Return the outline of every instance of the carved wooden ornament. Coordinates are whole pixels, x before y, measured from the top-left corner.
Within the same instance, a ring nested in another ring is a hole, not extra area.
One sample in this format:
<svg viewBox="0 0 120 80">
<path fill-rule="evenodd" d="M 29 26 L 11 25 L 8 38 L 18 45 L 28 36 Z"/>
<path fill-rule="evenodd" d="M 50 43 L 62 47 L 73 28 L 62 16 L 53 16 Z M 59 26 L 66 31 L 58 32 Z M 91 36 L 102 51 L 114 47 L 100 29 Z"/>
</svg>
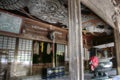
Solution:
<svg viewBox="0 0 120 80">
<path fill-rule="evenodd" d="M 59 23 L 57 22 L 62 23 L 66 25 L 67 25 L 68 21 L 67 20 L 67 11 L 63 5 L 61 4 L 60 3 L 58 0 L 30 0 L 29 4 L 28 5 L 29 10 L 31 14 L 37 17 L 42 20 L 52 23 Z"/>
<path fill-rule="evenodd" d="M 0 8 L 12 10 L 14 10 L 22 8 L 26 6 L 28 2 L 25 2 L 30 0 L 0 0 Z"/>
</svg>

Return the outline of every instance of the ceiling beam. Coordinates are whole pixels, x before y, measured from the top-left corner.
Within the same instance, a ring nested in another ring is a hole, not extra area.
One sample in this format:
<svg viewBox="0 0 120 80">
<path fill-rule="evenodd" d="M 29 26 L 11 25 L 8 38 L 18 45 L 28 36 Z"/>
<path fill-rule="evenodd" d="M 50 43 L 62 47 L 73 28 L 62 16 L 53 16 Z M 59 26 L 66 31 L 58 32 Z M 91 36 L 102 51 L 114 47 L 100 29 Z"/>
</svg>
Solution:
<svg viewBox="0 0 120 80">
<path fill-rule="evenodd" d="M 111 1 L 109 0 L 82 0 L 81 2 L 95 13 L 102 19 L 107 23 L 114 28 L 115 26 L 113 20 L 113 16 L 115 12 L 114 7 Z M 106 4 L 107 4 L 107 5 L 106 6 Z M 102 5 L 102 6 L 101 7 L 101 5 Z"/>
</svg>

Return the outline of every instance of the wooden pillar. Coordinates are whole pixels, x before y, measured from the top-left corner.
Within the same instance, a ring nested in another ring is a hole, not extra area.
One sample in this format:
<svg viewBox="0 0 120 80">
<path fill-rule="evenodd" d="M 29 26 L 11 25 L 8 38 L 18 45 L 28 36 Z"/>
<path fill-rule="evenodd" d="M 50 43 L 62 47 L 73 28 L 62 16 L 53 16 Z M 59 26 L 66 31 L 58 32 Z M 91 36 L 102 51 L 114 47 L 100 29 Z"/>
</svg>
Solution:
<svg viewBox="0 0 120 80">
<path fill-rule="evenodd" d="M 116 51 L 116 55 L 117 67 L 117 74 L 120 75 L 120 29 L 119 31 L 120 23 L 119 25 L 120 19 L 117 18 L 116 22 L 115 23 L 114 33 L 115 41 L 115 51 L 116 49 L 115 53 Z"/>
<path fill-rule="evenodd" d="M 80 0 L 68 0 L 69 10 L 69 63 L 70 75 L 70 79 L 73 80 L 84 80 L 84 74 L 83 59 L 83 48 L 82 33 L 81 18 L 81 11 Z"/>
</svg>

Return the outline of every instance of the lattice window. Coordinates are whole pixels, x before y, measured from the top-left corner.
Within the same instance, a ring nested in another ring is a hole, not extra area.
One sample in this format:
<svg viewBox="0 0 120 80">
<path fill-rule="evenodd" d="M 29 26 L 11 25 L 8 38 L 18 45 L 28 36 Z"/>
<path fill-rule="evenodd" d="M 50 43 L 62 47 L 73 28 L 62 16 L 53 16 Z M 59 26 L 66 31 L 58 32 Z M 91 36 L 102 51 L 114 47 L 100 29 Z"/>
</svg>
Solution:
<svg viewBox="0 0 120 80">
<path fill-rule="evenodd" d="M 57 66 L 61 66 L 64 65 L 65 57 L 65 45 L 61 44 L 57 44 L 56 51 L 56 62 Z"/>
<path fill-rule="evenodd" d="M 5 51 L 7 52 L 8 56 L 8 62 L 13 62 L 14 60 L 15 48 L 16 42 L 16 38 L 9 37 L 0 35 L 0 50 Z"/>
<path fill-rule="evenodd" d="M 31 62 L 32 49 L 32 40 L 19 39 L 18 53 L 18 54 L 17 58 L 18 62 L 24 62 L 29 64 L 30 60 Z"/>
</svg>

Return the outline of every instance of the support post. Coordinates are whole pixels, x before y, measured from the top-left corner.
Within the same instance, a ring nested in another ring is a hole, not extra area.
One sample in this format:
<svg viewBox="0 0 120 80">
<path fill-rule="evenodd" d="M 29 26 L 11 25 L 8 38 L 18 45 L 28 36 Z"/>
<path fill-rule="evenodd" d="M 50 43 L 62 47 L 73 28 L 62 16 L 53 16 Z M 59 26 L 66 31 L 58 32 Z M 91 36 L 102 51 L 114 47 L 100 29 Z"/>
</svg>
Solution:
<svg viewBox="0 0 120 80">
<path fill-rule="evenodd" d="M 120 28 L 119 30 L 120 25 L 119 22 L 120 24 L 120 19 L 117 18 L 116 22 L 115 23 L 116 28 L 114 28 L 114 32 L 115 42 L 115 51 L 116 49 L 115 53 L 116 51 L 116 55 L 117 67 L 117 74 L 120 75 Z"/>
<path fill-rule="evenodd" d="M 83 59 L 83 44 L 82 33 L 81 18 L 81 11 L 80 0 L 68 0 L 69 10 L 69 62 L 70 78 L 72 80 L 84 80 L 84 74 Z"/>
</svg>

